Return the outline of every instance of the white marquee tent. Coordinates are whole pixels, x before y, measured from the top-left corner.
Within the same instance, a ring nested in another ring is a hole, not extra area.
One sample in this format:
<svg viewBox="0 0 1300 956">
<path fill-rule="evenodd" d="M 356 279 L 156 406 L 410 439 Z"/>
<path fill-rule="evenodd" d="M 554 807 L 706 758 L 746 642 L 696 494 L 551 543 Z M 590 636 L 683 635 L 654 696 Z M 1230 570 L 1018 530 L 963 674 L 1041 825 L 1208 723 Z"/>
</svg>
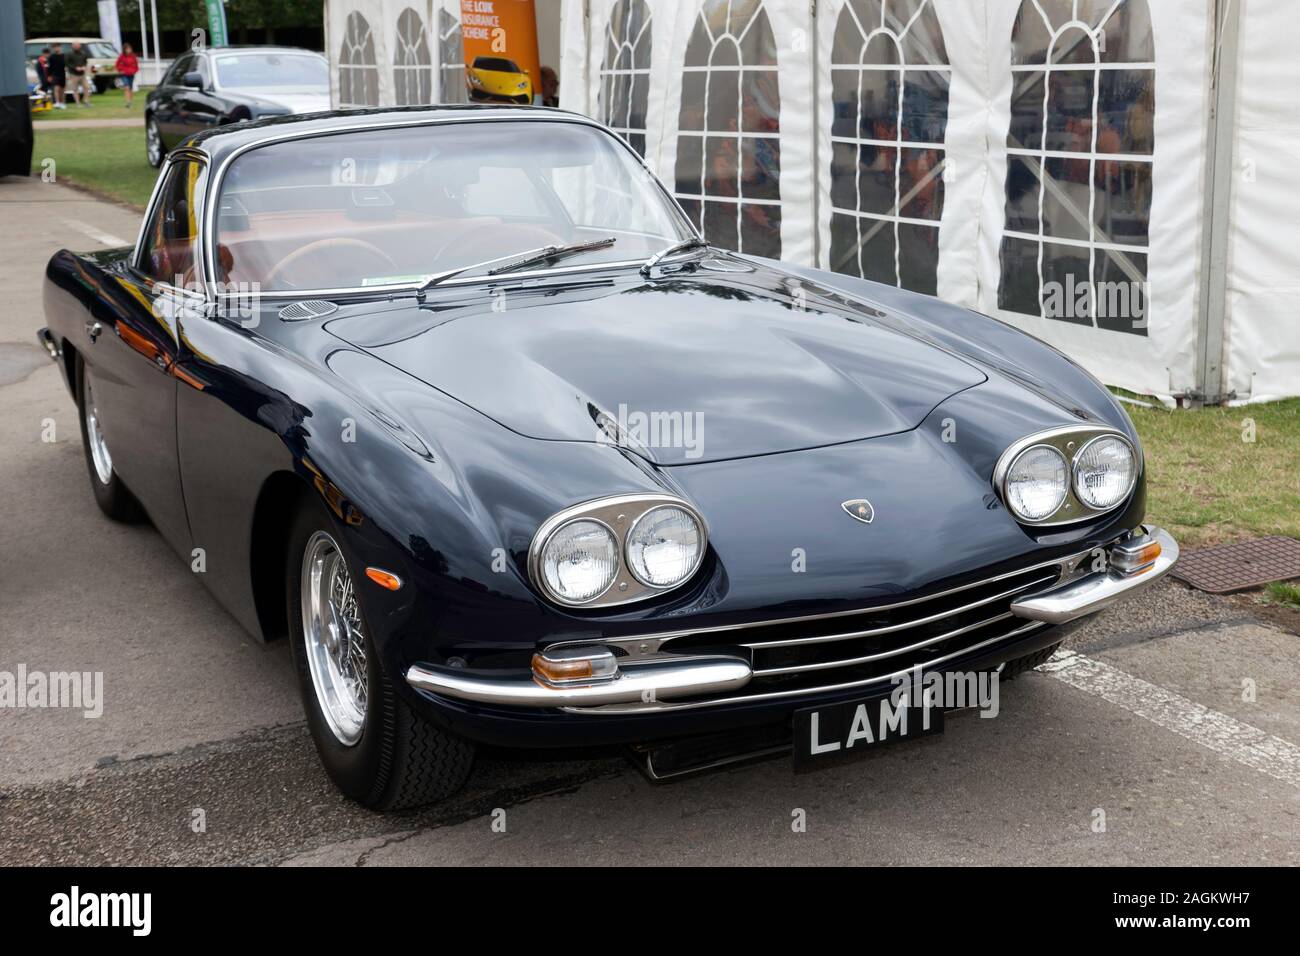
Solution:
<svg viewBox="0 0 1300 956">
<path fill-rule="evenodd" d="M 562 106 L 599 118 L 628 138 L 713 241 L 746 251 L 901 285 L 995 315 L 1060 347 L 1110 384 L 1169 399 L 1255 401 L 1300 394 L 1300 192 L 1290 177 L 1300 158 L 1300 18 L 1284 0 L 562 0 L 560 69 Z M 328 0 L 326 20 L 337 104 L 354 106 L 464 99 L 457 35 L 460 0 Z"/>
</svg>

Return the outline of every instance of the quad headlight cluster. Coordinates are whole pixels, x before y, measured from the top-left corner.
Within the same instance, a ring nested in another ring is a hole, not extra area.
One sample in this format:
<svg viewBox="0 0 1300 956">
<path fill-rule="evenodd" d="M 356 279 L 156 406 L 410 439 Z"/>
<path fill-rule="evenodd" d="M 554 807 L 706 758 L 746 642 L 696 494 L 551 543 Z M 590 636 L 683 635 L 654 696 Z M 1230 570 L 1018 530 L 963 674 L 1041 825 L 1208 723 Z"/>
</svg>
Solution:
<svg viewBox="0 0 1300 956">
<path fill-rule="evenodd" d="M 669 494 L 619 495 L 568 508 L 549 519 L 536 532 L 529 553 L 529 573 L 534 584 L 552 601 L 570 607 L 597 607 L 617 605 L 644 599 L 678 586 L 690 579 L 703 561 L 708 535 L 702 517 L 685 501 Z"/>
<path fill-rule="evenodd" d="M 1139 468 L 1138 452 L 1125 436 L 1112 429 L 1095 426 L 1066 426 L 1028 436 L 1015 443 L 1003 453 L 995 469 L 994 483 L 1007 507 L 1020 522 L 1032 525 L 1055 525 L 1084 520 L 1114 509 L 1127 500 L 1135 485 Z"/>
</svg>

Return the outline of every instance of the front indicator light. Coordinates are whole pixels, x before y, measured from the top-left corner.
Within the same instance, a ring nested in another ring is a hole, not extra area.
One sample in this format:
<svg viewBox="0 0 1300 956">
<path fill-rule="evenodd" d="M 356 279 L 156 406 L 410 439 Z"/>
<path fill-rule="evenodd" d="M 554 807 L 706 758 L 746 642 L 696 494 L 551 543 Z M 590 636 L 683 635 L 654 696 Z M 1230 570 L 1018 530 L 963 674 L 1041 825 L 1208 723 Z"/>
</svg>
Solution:
<svg viewBox="0 0 1300 956">
<path fill-rule="evenodd" d="M 387 590 L 396 591 L 402 587 L 402 582 L 401 578 L 392 573 L 376 567 L 367 567 L 364 572 L 368 578 Z"/>
<path fill-rule="evenodd" d="M 1110 554 L 1110 563 L 1114 568 L 1127 575 L 1137 574 L 1149 570 L 1162 553 L 1162 547 L 1158 541 L 1143 538 L 1127 543 L 1121 543 L 1112 548 Z"/>
<path fill-rule="evenodd" d="M 618 668 L 614 655 L 608 648 L 587 646 L 553 649 L 535 654 L 532 659 L 533 677 L 540 683 L 552 685 L 610 680 L 617 676 Z"/>
</svg>

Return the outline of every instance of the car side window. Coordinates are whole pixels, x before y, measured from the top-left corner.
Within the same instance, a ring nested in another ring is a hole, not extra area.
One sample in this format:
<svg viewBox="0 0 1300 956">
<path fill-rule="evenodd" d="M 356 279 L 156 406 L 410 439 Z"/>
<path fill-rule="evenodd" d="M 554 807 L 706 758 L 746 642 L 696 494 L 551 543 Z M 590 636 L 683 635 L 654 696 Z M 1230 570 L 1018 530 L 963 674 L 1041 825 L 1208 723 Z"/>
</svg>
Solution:
<svg viewBox="0 0 1300 956">
<path fill-rule="evenodd" d="M 137 263 L 140 270 L 152 280 L 187 289 L 195 279 L 198 251 L 198 236 L 197 221 L 199 198 L 197 189 L 202 171 L 200 162 L 182 161 L 170 165 L 145 232 Z"/>
<path fill-rule="evenodd" d="M 161 85 L 174 86 L 180 84 L 184 74 L 192 69 L 194 59 L 193 55 L 185 55 L 176 60 L 166 75 Z"/>
</svg>

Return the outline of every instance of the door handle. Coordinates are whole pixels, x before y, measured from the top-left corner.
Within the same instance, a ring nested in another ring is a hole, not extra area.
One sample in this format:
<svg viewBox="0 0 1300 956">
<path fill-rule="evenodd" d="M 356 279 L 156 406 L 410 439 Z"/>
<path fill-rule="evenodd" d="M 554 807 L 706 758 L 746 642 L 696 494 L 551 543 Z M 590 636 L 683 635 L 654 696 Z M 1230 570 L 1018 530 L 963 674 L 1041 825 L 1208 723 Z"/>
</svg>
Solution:
<svg viewBox="0 0 1300 956">
<path fill-rule="evenodd" d="M 91 320 L 86 322 L 85 328 L 86 332 L 90 339 L 92 344 L 96 341 L 98 337 L 102 332 L 102 324 L 96 321 Z"/>
</svg>

